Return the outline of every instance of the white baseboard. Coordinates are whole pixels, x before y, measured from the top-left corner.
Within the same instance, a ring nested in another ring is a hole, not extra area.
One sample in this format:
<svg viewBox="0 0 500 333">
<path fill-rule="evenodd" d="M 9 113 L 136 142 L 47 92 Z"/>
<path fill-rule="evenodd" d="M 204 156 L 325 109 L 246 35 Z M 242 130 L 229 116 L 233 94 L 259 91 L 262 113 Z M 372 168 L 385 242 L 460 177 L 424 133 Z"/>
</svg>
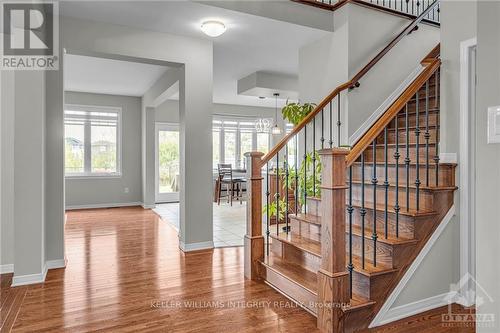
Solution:
<svg viewBox="0 0 500 333">
<path fill-rule="evenodd" d="M 387 313 L 385 319 L 378 325 L 382 325 L 402 319 L 437 308 L 448 305 L 448 299 L 450 292 L 445 293 L 411 303 L 403 305 L 390 309 Z"/>
<path fill-rule="evenodd" d="M 437 301 L 439 297 L 444 297 L 443 295 L 439 295 L 426 299 L 405 305 L 393 308 L 391 308 L 394 303 L 406 286 L 414 274 L 443 232 L 455 214 L 455 206 L 453 205 L 443 219 L 430 238 L 397 285 L 373 320 L 370 324 L 369 328 L 380 326 L 412 315 L 414 315 L 443 305 Z"/>
<path fill-rule="evenodd" d="M 420 65 L 413 70 L 413 71 L 388 97 L 366 120 L 351 136 L 349 139 L 349 145 L 352 146 L 369 130 L 378 119 L 397 99 L 418 76 L 423 71 L 424 67 Z"/>
<path fill-rule="evenodd" d="M 65 259 L 59 259 L 55 260 L 50 260 L 46 262 L 46 265 L 48 270 L 53 269 L 65 268 L 66 266 L 67 260 Z"/>
<path fill-rule="evenodd" d="M 2 264 L 4 265 L 0 265 L 0 274 L 14 273 L 14 264 Z"/>
<path fill-rule="evenodd" d="M 45 281 L 48 270 L 51 269 L 65 268 L 67 260 L 65 259 L 57 259 L 55 260 L 48 260 L 45 264 L 42 272 L 37 274 L 24 275 L 18 276 L 14 276 L 12 282 L 11 287 L 15 287 L 25 285 L 41 283 Z M 13 264 L 12 267 L 13 270 Z"/>
<path fill-rule="evenodd" d="M 14 275 L 12 282 L 11 287 L 15 287 L 25 285 L 43 283 L 45 280 L 48 269 L 47 270 L 47 265 L 44 265 L 44 267 L 41 273 L 25 275 L 18 276 Z"/>
<path fill-rule="evenodd" d="M 184 242 L 180 241 L 179 242 L 179 246 L 182 251 L 185 252 L 195 251 L 209 249 L 213 249 L 214 245 L 213 241 L 194 243 L 185 244 Z"/>
<path fill-rule="evenodd" d="M 156 208 L 156 205 L 154 204 L 147 204 L 141 203 L 141 206 L 145 209 L 152 209 Z"/>
<path fill-rule="evenodd" d="M 66 206 L 66 210 L 90 209 L 107 208 L 127 207 L 134 206 L 143 206 L 142 202 L 130 202 L 126 203 L 112 203 L 100 204 L 80 205 L 76 205 Z"/>
</svg>

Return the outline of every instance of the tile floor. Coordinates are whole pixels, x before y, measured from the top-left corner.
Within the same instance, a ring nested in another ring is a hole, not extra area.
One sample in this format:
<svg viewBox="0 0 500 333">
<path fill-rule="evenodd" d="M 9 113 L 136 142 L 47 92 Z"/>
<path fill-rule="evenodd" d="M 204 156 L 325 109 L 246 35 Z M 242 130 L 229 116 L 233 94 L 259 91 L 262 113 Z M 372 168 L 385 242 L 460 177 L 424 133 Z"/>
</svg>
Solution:
<svg viewBox="0 0 500 333">
<path fill-rule="evenodd" d="M 214 203 L 213 210 L 213 239 L 215 247 L 243 246 L 243 238 L 245 234 L 246 228 L 245 222 L 246 218 L 246 202 L 240 203 L 235 201 L 231 207 L 230 204 L 221 202 L 220 206 Z M 165 204 L 158 204 L 154 210 L 165 221 L 169 223 L 178 230 L 179 226 L 179 203 L 169 203 Z"/>
</svg>

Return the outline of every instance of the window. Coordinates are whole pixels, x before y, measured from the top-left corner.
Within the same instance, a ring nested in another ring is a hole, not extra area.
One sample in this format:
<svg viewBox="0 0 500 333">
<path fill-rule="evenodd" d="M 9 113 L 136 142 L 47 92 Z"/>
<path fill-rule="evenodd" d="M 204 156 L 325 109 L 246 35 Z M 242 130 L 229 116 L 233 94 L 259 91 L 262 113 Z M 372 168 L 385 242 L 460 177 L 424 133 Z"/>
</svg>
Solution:
<svg viewBox="0 0 500 333">
<path fill-rule="evenodd" d="M 65 130 L 65 172 L 66 176 L 107 176 L 120 175 L 120 135 L 121 109 L 108 107 L 83 106 L 67 105 L 64 116 Z"/>
<path fill-rule="evenodd" d="M 222 163 L 232 164 L 233 168 L 246 168 L 246 160 L 244 154 L 251 151 L 260 151 L 266 153 L 269 151 L 270 136 L 269 132 L 261 133 L 256 131 L 255 124 L 256 119 L 244 117 L 234 117 L 216 116 L 213 121 L 213 167 L 217 169 L 217 164 Z"/>
</svg>

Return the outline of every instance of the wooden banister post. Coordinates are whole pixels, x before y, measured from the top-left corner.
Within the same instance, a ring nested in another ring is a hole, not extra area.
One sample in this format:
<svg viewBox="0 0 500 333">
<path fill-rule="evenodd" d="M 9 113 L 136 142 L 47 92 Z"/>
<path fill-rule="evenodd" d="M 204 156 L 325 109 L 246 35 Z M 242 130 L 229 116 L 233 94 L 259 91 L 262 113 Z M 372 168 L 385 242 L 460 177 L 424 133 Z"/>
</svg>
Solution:
<svg viewBox="0 0 500 333">
<path fill-rule="evenodd" d="M 349 304 L 349 277 L 346 267 L 345 227 L 346 209 L 346 155 L 350 152 L 346 149 L 336 148 L 332 149 L 324 149 L 319 152 L 322 164 L 321 204 L 320 208 L 322 217 L 321 232 L 321 263 L 318 275 L 318 312 L 317 326 L 323 332 L 333 332 L 337 333 L 344 332 L 344 318 L 341 306 Z"/>
<path fill-rule="evenodd" d="M 261 159 L 264 154 L 260 152 L 245 153 L 247 170 L 247 183 L 246 187 L 247 195 L 246 232 L 244 239 L 244 274 L 246 278 L 254 280 L 259 279 L 259 261 L 263 261 L 264 257 L 264 238 L 262 234 L 262 186 Z"/>
</svg>

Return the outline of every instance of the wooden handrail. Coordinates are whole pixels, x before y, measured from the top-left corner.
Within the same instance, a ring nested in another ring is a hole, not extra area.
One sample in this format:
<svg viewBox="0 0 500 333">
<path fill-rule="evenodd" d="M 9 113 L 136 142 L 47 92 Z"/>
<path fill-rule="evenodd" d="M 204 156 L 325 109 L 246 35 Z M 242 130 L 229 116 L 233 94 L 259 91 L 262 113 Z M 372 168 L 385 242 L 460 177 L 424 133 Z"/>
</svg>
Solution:
<svg viewBox="0 0 500 333">
<path fill-rule="evenodd" d="M 346 161 L 347 167 L 351 166 L 357 159 L 367 148 L 375 140 L 397 115 L 406 104 L 429 79 L 439 67 L 441 63 L 440 59 L 435 58 L 428 64 L 424 70 L 410 85 L 403 93 L 376 122 L 355 144 L 346 157 Z"/>
<path fill-rule="evenodd" d="M 414 20 L 399 34 L 365 66 L 350 80 L 342 84 L 336 88 L 316 106 L 314 110 L 305 117 L 298 125 L 293 128 L 291 132 L 281 139 L 277 145 L 262 158 L 261 165 L 263 165 L 268 162 L 297 134 L 325 107 L 337 96 L 343 91 L 347 89 L 359 86 L 359 80 L 385 56 L 395 45 L 407 35 L 414 30 L 423 19 L 440 1 L 436 1 L 431 5 Z M 344 0 L 343 2 L 359 1 L 357 0 Z"/>
</svg>

